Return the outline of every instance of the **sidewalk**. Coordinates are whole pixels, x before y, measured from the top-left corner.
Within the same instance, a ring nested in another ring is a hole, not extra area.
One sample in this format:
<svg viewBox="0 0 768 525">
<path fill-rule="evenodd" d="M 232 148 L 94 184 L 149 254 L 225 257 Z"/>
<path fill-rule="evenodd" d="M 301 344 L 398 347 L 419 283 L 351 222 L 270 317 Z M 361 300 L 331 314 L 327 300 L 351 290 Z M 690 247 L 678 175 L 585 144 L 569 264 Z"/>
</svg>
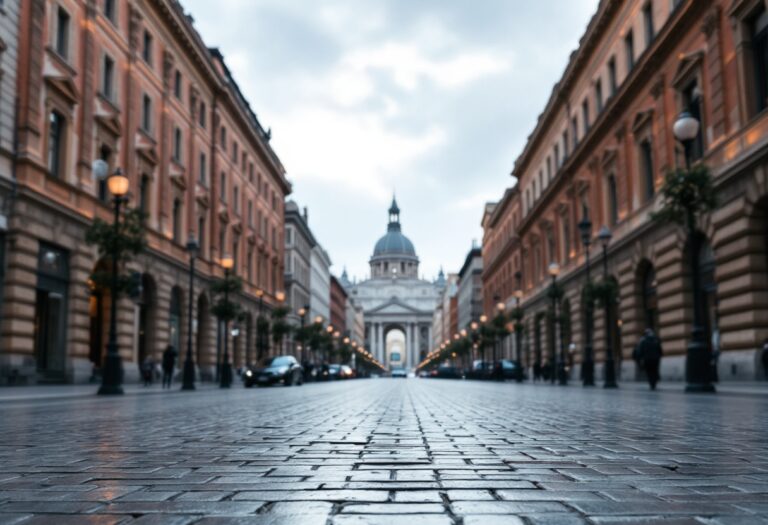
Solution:
<svg viewBox="0 0 768 525">
<path fill-rule="evenodd" d="M 715 384 L 717 394 L 736 395 L 765 396 L 768 397 L 768 381 L 748 381 L 740 382 L 733 381 L 729 382 L 721 382 Z M 663 380 L 657 384 L 657 390 L 665 392 L 678 392 L 685 393 L 685 383 L 681 381 L 670 381 L 664 382 Z M 644 382 L 634 381 L 619 382 L 620 388 L 644 390 L 649 390 L 648 384 Z"/>
<path fill-rule="evenodd" d="M 66 398 L 87 397 L 96 396 L 100 386 L 99 382 L 90 384 L 64 385 L 36 385 L 0 387 L 0 402 Z M 123 385 L 125 395 L 169 394 L 181 392 L 181 381 L 175 382 L 171 389 L 163 389 L 160 382 L 155 382 L 152 386 L 145 387 L 137 382 Z M 218 389 L 218 384 L 213 382 L 196 382 L 195 386 L 198 391 Z M 239 382 L 233 381 L 232 389 L 241 386 Z"/>
</svg>

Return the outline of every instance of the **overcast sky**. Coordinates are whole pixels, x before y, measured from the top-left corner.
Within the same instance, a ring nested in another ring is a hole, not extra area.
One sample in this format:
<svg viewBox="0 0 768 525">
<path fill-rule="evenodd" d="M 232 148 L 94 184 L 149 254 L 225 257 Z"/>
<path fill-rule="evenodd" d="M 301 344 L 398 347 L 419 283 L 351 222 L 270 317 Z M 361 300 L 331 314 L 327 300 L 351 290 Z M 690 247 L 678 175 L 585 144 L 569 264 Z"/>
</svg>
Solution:
<svg viewBox="0 0 768 525">
<path fill-rule="evenodd" d="M 512 182 L 509 174 L 551 92 L 599 1 L 595 0 L 181 0 L 207 44 L 219 48 L 264 127 L 272 128 L 272 144 L 284 165 L 295 192 L 290 197 L 309 209 L 309 225 L 330 256 L 337 276 L 346 266 L 351 276 L 365 277 L 375 241 L 386 232 L 387 210 L 395 190 L 400 207 L 403 232 L 414 242 L 424 276 L 433 279 L 442 265 L 447 271 L 459 271 L 473 239 L 482 240 L 480 224 L 484 202 L 498 199 Z"/>
</svg>

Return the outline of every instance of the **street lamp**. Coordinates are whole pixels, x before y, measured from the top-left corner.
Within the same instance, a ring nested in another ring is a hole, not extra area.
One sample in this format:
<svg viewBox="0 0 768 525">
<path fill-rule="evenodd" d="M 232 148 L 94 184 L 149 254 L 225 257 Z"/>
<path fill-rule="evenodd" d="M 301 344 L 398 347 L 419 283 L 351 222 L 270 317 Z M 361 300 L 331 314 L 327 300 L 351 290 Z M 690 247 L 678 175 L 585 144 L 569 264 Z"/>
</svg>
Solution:
<svg viewBox="0 0 768 525">
<path fill-rule="evenodd" d="M 502 357 L 501 347 L 503 343 L 502 338 L 498 336 L 498 340 L 495 340 L 494 344 L 493 355 L 493 367 L 495 367 L 497 362 Z M 499 295 L 495 295 L 494 300 L 496 304 L 495 306 L 497 313 L 497 318 L 503 316 L 506 309 L 506 305 L 501 299 Z M 503 376 L 500 375 L 497 379 L 503 379 Z M 501 321 L 498 325 L 504 325 Z M 501 335 L 500 331 L 497 335 Z M 498 357 L 497 354 L 497 348 L 498 350 Z"/>
<path fill-rule="evenodd" d="M 594 368 L 593 345 L 593 310 L 592 297 L 587 296 L 584 301 L 585 311 L 585 320 L 586 328 L 584 352 L 584 360 L 582 364 L 582 377 L 584 386 L 594 386 Z M 578 226 L 581 234 L 581 238 L 585 249 L 586 273 L 586 281 L 585 290 L 589 290 L 591 286 L 590 271 L 590 247 L 592 240 L 592 224 L 586 213 Z"/>
<path fill-rule="evenodd" d="M 712 375 L 710 351 L 705 342 L 703 319 L 704 317 L 700 283 L 701 279 L 699 265 L 699 252 L 696 240 L 696 219 L 693 211 L 689 210 L 687 216 L 689 257 L 693 302 L 693 321 L 690 341 L 687 347 L 686 364 L 686 392 L 715 392 L 715 388 L 711 381 Z M 685 153 L 686 169 L 690 171 L 692 162 L 692 146 L 699 134 L 701 124 L 693 115 L 686 111 L 679 115 L 673 127 L 674 136 L 683 145 Z"/>
<path fill-rule="evenodd" d="M 305 305 L 305 306 L 299 309 L 298 314 L 300 318 L 300 324 L 302 337 L 301 352 L 301 356 L 302 366 L 306 367 L 306 356 L 305 349 L 308 341 L 304 330 L 305 326 L 305 320 L 307 315 L 309 311 L 309 305 Z"/>
<path fill-rule="evenodd" d="M 112 252 L 110 318 L 109 335 L 102 384 L 98 392 L 101 395 L 119 395 L 123 394 L 122 382 L 123 378 L 123 368 L 118 349 L 116 320 L 117 314 L 118 290 L 118 266 L 119 251 L 117 240 L 119 236 L 120 226 L 119 221 L 121 204 L 126 201 L 129 188 L 129 180 L 119 168 L 106 178 L 107 187 L 114 197 L 114 220 L 113 224 L 114 236 Z M 93 165 L 96 177 L 104 178 L 108 170 L 108 164 L 102 160 L 96 160 Z"/>
<path fill-rule="evenodd" d="M 195 390 L 195 365 L 193 361 L 193 311 L 194 283 L 195 261 L 199 252 L 200 246 L 193 234 L 190 234 L 186 247 L 188 253 L 190 258 L 189 281 L 188 320 L 187 351 L 187 355 L 184 365 L 182 390 Z"/>
<path fill-rule="evenodd" d="M 607 294 L 604 298 L 605 308 L 604 320 L 605 324 L 605 351 L 606 355 L 605 364 L 605 377 L 604 388 L 617 388 L 615 365 L 612 344 L 612 338 L 613 322 L 611 318 L 611 297 Z M 603 226 L 599 232 L 598 237 L 602 245 L 603 253 L 603 275 L 604 283 L 607 287 L 608 279 L 608 268 L 607 249 L 612 237 L 612 232 L 607 226 Z"/>
<path fill-rule="evenodd" d="M 556 280 L 560 273 L 560 266 L 555 262 L 551 262 L 548 268 L 548 272 L 552 279 L 552 284 L 551 291 L 553 307 L 554 335 L 554 347 L 556 354 L 554 357 L 557 362 L 557 378 L 560 385 L 567 385 L 568 377 L 567 379 L 565 350 L 563 338 L 564 337 L 562 324 L 558 316 L 558 296 Z M 559 359 L 557 355 L 558 328 L 560 333 L 559 342 L 560 340 L 560 346 Z M 552 374 L 552 382 L 555 383 L 555 374 Z"/>
<path fill-rule="evenodd" d="M 224 326 L 223 335 L 224 339 L 223 360 L 220 381 L 220 388 L 230 388 L 232 381 L 232 372 L 231 365 L 229 361 L 228 347 L 229 331 L 229 319 L 227 314 L 224 320 Z M 234 259 L 230 256 L 225 256 L 219 261 L 225 272 L 225 302 L 228 315 L 229 313 L 229 273 L 234 265 Z"/>
<path fill-rule="evenodd" d="M 517 369 L 516 378 L 517 382 L 521 382 L 524 380 L 524 376 L 522 360 L 522 326 L 518 326 L 516 325 L 522 322 L 521 316 L 522 312 L 520 305 L 523 296 L 522 283 L 522 273 L 518 270 L 515 274 L 516 284 L 516 289 L 514 293 L 516 304 L 516 311 L 518 318 L 516 319 L 515 334 L 516 355 L 518 368 Z"/>
</svg>

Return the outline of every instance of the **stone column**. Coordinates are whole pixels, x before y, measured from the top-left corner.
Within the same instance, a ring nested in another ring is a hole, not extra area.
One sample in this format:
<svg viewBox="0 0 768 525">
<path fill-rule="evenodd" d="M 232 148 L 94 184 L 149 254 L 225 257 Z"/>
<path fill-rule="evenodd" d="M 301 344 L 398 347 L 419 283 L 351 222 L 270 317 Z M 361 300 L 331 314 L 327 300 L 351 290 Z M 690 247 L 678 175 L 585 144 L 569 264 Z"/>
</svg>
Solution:
<svg viewBox="0 0 768 525">
<path fill-rule="evenodd" d="M 381 363 L 385 363 L 386 357 L 386 350 L 384 342 L 383 331 L 383 327 L 382 323 L 377 323 L 377 343 L 378 353 L 377 358 Z"/>
<path fill-rule="evenodd" d="M 403 357 L 403 361 L 405 362 L 405 367 L 410 367 L 412 363 L 411 362 L 410 355 L 412 343 L 410 330 L 411 324 L 406 322 L 405 327 L 405 349 Z"/>
</svg>

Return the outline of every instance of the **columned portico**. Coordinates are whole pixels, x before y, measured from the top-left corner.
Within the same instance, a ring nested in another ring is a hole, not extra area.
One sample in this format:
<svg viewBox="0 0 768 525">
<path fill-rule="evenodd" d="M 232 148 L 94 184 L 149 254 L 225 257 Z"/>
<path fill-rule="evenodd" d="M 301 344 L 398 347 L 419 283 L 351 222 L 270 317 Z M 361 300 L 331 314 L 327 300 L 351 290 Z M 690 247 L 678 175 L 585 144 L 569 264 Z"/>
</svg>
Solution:
<svg viewBox="0 0 768 525">
<path fill-rule="evenodd" d="M 350 295 L 363 309 L 369 335 L 368 343 L 373 354 L 380 362 L 390 367 L 387 345 L 387 334 L 393 330 L 403 331 L 405 347 L 396 366 L 402 365 L 407 369 L 413 369 L 420 361 L 422 346 L 421 327 L 427 327 L 431 330 L 433 313 L 444 284 L 440 279 L 434 282 L 418 278 L 419 261 L 412 243 L 402 232 L 400 222 L 400 210 L 394 199 L 389 211 L 389 222 L 386 235 L 378 241 L 370 261 L 372 279 L 349 286 Z"/>
</svg>

